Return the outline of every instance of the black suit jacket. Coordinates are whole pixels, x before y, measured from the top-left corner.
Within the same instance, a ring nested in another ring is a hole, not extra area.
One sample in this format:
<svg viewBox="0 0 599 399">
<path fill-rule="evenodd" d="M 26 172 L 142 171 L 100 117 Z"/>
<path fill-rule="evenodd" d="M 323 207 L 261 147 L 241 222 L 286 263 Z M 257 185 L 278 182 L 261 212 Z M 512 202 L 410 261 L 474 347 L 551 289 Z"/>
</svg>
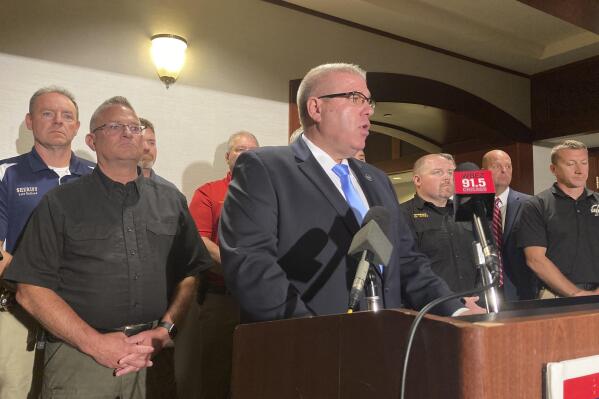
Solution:
<svg viewBox="0 0 599 399">
<path fill-rule="evenodd" d="M 515 230 L 517 229 L 517 221 L 519 220 L 523 204 L 533 196 L 510 189 L 508 196 L 506 216 L 502 239 L 502 256 L 505 274 L 507 278 L 504 283 L 504 295 L 506 300 L 513 300 L 536 299 L 538 281 L 526 263 L 522 249 L 517 247 Z"/>
<path fill-rule="evenodd" d="M 219 237 L 222 262 L 227 286 L 240 301 L 243 321 L 267 320 L 314 315 L 343 313 L 347 311 L 349 291 L 357 268 L 357 260 L 347 255 L 351 240 L 360 227 L 346 201 L 314 157 L 302 138 L 287 147 L 264 147 L 242 154 L 237 160 L 220 219 Z M 382 284 L 385 308 L 393 308 L 402 306 L 402 297 L 406 299 L 406 305 L 419 308 L 433 299 L 450 292 L 445 283 L 431 272 L 427 258 L 414 250 L 414 242 L 401 213 L 390 181 L 383 172 L 365 163 L 350 158 L 349 162 L 371 206 L 380 205 L 387 208 L 391 215 L 390 239 L 394 246 L 389 266 L 385 270 Z M 448 315 L 461 306 L 460 301 L 452 301 L 435 308 L 438 313 Z"/>
</svg>

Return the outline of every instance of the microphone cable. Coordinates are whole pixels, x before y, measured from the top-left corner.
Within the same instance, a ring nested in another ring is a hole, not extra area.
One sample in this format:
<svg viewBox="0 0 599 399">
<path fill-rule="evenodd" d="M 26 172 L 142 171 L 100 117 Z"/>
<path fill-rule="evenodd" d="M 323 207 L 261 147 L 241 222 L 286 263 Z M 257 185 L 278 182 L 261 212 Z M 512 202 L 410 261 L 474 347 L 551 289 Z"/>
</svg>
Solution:
<svg viewBox="0 0 599 399">
<path fill-rule="evenodd" d="M 481 293 L 495 286 L 497 282 L 497 277 L 496 279 L 486 286 L 457 293 L 438 298 L 430 302 L 421 309 L 412 323 L 408 334 L 408 338 L 404 360 L 402 374 L 400 395 L 400 399 L 404 399 L 408 364 L 411 349 L 416 331 L 423 317 L 434 307 L 446 301 L 457 298 L 470 296 L 474 294 Z"/>
</svg>

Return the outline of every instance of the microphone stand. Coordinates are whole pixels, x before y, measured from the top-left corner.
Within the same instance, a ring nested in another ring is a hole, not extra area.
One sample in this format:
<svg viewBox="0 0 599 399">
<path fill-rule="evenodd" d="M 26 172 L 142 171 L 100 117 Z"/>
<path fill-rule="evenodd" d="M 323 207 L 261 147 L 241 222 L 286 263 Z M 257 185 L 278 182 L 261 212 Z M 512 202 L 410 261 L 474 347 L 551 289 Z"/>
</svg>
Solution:
<svg viewBox="0 0 599 399">
<path fill-rule="evenodd" d="M 383 308 L 376 277 L 376 273 L 373 269 L 373 267 L 377 267 L 371 264 L 367 275 L 365 287 L 365 297 L 367 304 L 367 310 L 376 312 Z"/>
<path fill-rule="evenodd" d="M 476 231 L 479 238 L 480 242 L 475 244 L 476 251 L 475 258 L 480 268 L 483 286 L 490 287 L 484 291 L 487 313 L 495 313 L 499 312 L 499 299 L 496 286 L 497 278 L 499 275 L 499 261 L 497 252 L 493 245 L 489 245 L 486 237 L 485 230 L 483 226 L 481 218 L 474 211 L 473 216 L 473 223 Z M 480 262 L 481 259 L 479 251 L 481 249 L 484 261 Z"/>
</svg>

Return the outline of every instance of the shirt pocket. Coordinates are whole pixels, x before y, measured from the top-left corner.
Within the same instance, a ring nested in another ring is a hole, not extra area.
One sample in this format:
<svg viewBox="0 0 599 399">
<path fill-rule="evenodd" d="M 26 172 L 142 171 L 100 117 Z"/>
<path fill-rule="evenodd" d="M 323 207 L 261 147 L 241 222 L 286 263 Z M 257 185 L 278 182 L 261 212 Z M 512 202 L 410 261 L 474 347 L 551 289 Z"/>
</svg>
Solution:
<svg viewBox="0 0 599 399">
<path fill-rule="evenodd" d="M 157 259 L 166 260 L 173 246 L 175 237 L 178 230 L 178 222 L 174 220 L 167 220 L 165 221 L 153 221 L 147 222 L 146 227 L 149 247 L 152 253 Z"/>
<path fill-rule="evenodd" d="M 440 218 L 433 218 L 419 223 L 415 223 L 415 227 L 417 238 L 417 245 L 421 252 L 425 253 L 430 258 L 434 258 L 440 255 L 448 255 L 442 253 L 444 249 L 439 246 L 439 241 L 444 239 L 447 235 L 447 231 Z"/>
<path fill-rule="evenodd" d="M 67 259 L 71 258 L 83 257 L 87 259 L 106 260 L 119 255 L 123 250 L 122 240 L 116 239 L 123 236 L 120 229 L 112 225 L 75 225 L 67 227 L 65 235 L 66 237 L 64 249 L 64 254 Z"/>
</svg>

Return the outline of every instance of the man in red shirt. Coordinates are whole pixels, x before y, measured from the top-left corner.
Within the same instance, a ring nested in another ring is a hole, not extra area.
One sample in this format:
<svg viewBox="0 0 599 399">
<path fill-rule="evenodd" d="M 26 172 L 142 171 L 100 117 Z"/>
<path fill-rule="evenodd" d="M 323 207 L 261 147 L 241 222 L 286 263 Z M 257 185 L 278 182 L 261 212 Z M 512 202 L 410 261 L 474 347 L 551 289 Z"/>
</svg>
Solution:
<svg viewBox="0 0 599 399">
<path fill-rule="evenodd" d="M 228 149 L 225 155 L 225 159 L 229 167 L 229 171 L 225 178 L 204 184 L 196 190 L 189 207 L 201 238 L 206 246 L 215 265 L 206 273 L 198 293 L 198 302 L 200 306 L 199 321 L 200 331 L 200 356 L 199 363 L 200 371 L 199 394 L 200 399 L 228 398 L 230 384 L 232 349 L 232 337 L 235 326 L 239 323 L 239 309 L 238 305 L 225 286 L 218 243 L 218 225 L 222 207 L 231 179 L 231 172 L 239 155 L 243 152 L 250 150 L 259 146 L 257 139 L 252 133 L 241 131 L 232 135 L 228 141 Z"/>
</svg>

